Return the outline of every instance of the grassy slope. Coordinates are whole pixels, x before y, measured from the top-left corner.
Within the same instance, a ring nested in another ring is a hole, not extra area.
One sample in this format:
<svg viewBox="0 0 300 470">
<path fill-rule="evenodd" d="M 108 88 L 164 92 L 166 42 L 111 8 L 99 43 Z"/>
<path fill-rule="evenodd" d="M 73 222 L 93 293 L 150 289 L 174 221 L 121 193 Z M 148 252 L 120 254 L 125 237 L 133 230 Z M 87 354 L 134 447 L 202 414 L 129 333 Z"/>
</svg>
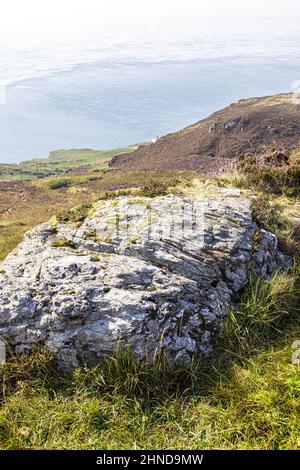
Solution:
<svg viewBox="0 0 300 470">
<path fill-rule="evenodd" d="M 83 168 L 87 170 L 103 169 L 107 168 L 109 161 L 115 156 L 124 153 L 131 152 L 137 148 L 133 145 L 127 147 L 109 150 L 75 149 L 63 149 L 50 152 L 48 158 L 38 158 L 23 162 L 19 165 L 13 164 L 0 164 L 0 181 L 4 181 L 17 179 L 24 179 L 40 177 L 61 173 L 65 173 L 71 170 Z"/>
<path fill-rule="evenodd" d="M 212 362 L 180 368 L 169 368 L 160 360 L 153 369 L 135 362 L 125 355 L 107 362 L 102 368 L 77 370 L 71 375 L 62 376 L 56 369 L 51 358 L 44 351 L 31 357 L 12 358 L 10 364 L 0 369 L 2 388 L 2 402 L 0 412 L 0 447 L 4 449 L 29 448 L 61 448 L 78 449 L 91 448 L 114 449 L 137 448 L 250 449 L 297 449 L 300 445 L 300 370 L 291 360 L 293 340 L 300 339 L 299 292 L 299 266 L 289 274 L 275 274 L 270 284 L 252 282 L 245 293 L 238 311 L 228 317 Z M 7 251 L 19 240 L 24 230 L 60 210 L 108 195 L 106 191 L 132 187 L 135 192 L 140 184 L 148 194 L 162 193 L 166 186 L 193 179 L 191 174 L 166 173 L 141 175 L 98 174 L 90 175 L 72 176 L 72 187 L 49 190 L 52 178 L 26 183 L 25 187 L 20 183 L 0 192 L 0 209 L 2 213 L 0 220 L 0 241 Z M 271 195 L 271 203 L 281 207 L 267 219 L 265 206 L 260 208 L 271 228 L 291 242 L 291 228 L 289 220 L 300 218 L 299 199 L 280 195 Z M 224 177 L 218 184 L 229 185 L 229 181 Z M 235 178 L 235 184 L 240 184 L 244 180 Z"/>
</svg>

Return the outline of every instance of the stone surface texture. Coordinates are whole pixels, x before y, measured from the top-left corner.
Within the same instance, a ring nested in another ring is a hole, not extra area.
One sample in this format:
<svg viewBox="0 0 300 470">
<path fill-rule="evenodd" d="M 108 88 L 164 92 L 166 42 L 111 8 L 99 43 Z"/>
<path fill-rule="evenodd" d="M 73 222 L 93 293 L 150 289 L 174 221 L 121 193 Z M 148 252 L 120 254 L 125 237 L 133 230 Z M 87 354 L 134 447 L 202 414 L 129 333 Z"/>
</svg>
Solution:
<svg viewBox="0 0 300 470">
<path fill-rule="evenodd" d="M 274 269 L 286 267 L 288 261 L 279 250 L 276 236 L 259 228 L 252 219 L 251 200 L 236 190 L 221 190 L 213 196 L 200 196 L 194 200 L 171 195 L 152 199 L 142 198 L 102 201 L 96 204 L 81 225 L 45 223 L 28 232 L 23 241 L 0 265 L 0 338 L 17 352 L 29 352 L 40 344 L 52 350 L 64 367 L 76 367 L 84 363 L 95 364 L 118 349 L 129 348 L 138 356 L 150 359 L 161 351 L 174 361 L 190 361 L 194 355 L 202 354 L 207 357 L 212 351 L 214 338 L 228 309 L 248 282 L 251 272 L 268 279 Z"/>
</svg>

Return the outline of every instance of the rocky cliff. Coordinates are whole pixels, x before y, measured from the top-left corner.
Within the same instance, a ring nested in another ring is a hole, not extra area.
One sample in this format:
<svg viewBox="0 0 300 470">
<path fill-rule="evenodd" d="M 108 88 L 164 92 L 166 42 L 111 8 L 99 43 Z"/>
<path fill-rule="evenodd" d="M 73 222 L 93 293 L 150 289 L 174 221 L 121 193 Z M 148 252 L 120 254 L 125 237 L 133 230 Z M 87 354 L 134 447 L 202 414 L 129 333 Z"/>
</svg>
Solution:
<svg viewBox="0 0 300 470">
<path fill-rule="evenodd" d="M 212 352 L 213 340 L 230 305 L 247 283 L 251 272 L 267 278 L 276 267 L 285 267 L 286 259 L 279 250 L 275 236 L 257 227 L 252 218 L 251 200 L 237 190 L 218 190 L 214 194 L 198 196 L 194 199 L 174 196 L 168 196 L 151 199 L 137 198 L 102 201 L 92 207 L 83 223 L 61 223 L 54 221 L 39 226 L 27 233 L 23 242 L 0 264 L 0 337 L 17 352 L 30 351 L 38 345 L 45 346 L 54 352 L 64 366 L 68 367 L 86 363 L 92 364 L 100 362 L 104 356 L 113 354 L 116 349 L 129 347 L 138 356 L 150 358 L 163 351 L 171 360 L 189 361 L 194 354 L 208 355 Z"/>
</svg>

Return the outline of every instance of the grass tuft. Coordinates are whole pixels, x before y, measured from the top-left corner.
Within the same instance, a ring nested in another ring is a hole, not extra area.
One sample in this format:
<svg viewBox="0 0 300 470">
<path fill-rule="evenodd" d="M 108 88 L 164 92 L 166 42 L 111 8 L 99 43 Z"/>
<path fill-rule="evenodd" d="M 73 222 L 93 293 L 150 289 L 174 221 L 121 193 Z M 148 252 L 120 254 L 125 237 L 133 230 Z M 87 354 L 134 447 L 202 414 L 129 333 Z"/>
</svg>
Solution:
<svg viewBox="0 0 300 470">
<path fill-rule="evenodd" d="M 65 223 L 73 224 L 77 226 L 79 226 L 85 221 L 92 206 L 91 204 L 84 204 L 80 206 L 72 209 L 68 211 L 63 211 L 58 214 L 56 218 L 59 223 L 60 223 L 67 224 Z"/>
<path fill-rule="evenodd" d="M 300 161 L 299 152 L 291 152 L 284 148 L 278 147 L 264 147 L 260 153 L 247 155 L 240 157 L 237 167 L 238 172 L 244 175 L 243 180 L 244 187 L 253 187 L 276 194 L 284 194 L 288 196 L 299 196 L 300 180 Z"/>
<path fill-rule="evenodd" d="M 276 271 L 268 283 L 261 279 L 256 279 L 251 278 L 248 286 L 241 299 L 237 310 L 229 312 L 223 326 L 226 340 L 230 345 L 230 349 L 240 354 L 247 354 L 265 342 L 277 337 L 281 333 L 281 329 L 286 321 L 291 321 L 292 316 L 299 314 L 300 308 L 300 272 L 298 266 L 294 266 L 291 272 L 284 272 Z"/>
</svg>

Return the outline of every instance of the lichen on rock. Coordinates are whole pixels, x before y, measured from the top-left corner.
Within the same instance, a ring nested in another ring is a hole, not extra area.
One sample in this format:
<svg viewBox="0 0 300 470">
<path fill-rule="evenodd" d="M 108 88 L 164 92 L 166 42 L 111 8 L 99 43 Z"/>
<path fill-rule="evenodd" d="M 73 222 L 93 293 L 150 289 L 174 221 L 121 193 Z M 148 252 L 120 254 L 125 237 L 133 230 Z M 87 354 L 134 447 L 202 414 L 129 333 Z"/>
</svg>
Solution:
<svg viewBox="0 0 300 470">
<path fill-rule="evenodd" d="M 214 196 L 202 197 L 192 201 L 187 198 L 172 196 L 124 199 L 101 202 L 80 226 L 60 222 L 55 228 L 50 224 L 43 224 L 28 232 L 23 241 L 0 265 L 0 336 L 17 352 L 31 352 L 38 344 L 53 350 L 63 367 L 75 367 L 83 363 L 92 364 L 101 362 L 105 356 L 113 354 L 117 349 L 130 348 L 133 353 L 149 360 L 159 353 L 163 353 L 172 361 L 190 361 L 194 355 L 211 355 L 214 338 L 234 298 L 246 286 L 251 272 L 268 279 L 274 269 L 286 266 L 287 260 L 279 250 L 276 236 L 258 227 L 252 218 L 251 201 L 238 192 L 225 194 L 221 191 Z"/>
</svg>

